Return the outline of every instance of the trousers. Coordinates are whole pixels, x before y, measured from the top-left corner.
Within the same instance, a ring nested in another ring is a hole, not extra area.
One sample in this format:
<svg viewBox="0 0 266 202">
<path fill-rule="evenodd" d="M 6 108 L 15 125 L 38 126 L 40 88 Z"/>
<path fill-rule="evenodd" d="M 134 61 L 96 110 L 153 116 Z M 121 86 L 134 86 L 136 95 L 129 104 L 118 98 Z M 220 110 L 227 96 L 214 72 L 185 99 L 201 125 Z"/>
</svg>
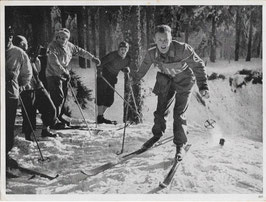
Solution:
<svg viewBox="0 0 266 202">
<path fill-rule="evenodd" d="M 187 121 L 185 116 L 189 103 L 193 86 L 195 82 L 195 78 L 192 72 L 186 71 L 179 74 L 173 78 L 167 76 L 160 73 L 157 74 L 157 78 L 154 91 L 157 95 L 157 107 L 154 113 L 154 124 L 152 130 L 154 136 L 161 137 L 165 131 L 166 127 L 166 121 L 165 117 L 170 113 L 169 109 L 173 102 L 175 101 L 173 112 L 173 130 L 174 138 L 173 140 L 174 144 L 179 145 L 185 144 L 187 141 Z"/>
<path fill-rule="evenodd" d="M 16 114 L 18 103 L 18 99 L 14 99 L 8 98 L 6 95 L 6 154 L 13 148 L 14 140 L 14 129 Z"/>
<path fill-rule="evenodd" d="M 32 126 L 35 131 L 36 125 L 36 113 L 37 109 L 40 112 L 42 121 L 44 126 L 51 126 L 55 124 L 56 122 L 56 109 L 47 91 L 43 88 L 38 88 L 40 89 L 24 91 L 21 94 L 21 98 L 25 107 L 27 114 L 27 116 L 23 107 L 22 108 L 22 112 L 23 120 L 22 131 L 26 136 L 28 135 L 29 136 L 32 131 L 31 127 Z M 29 122 L 30 119 L 30 124 Z"/>
<path fill-rule="evenodd" d="M 64 112 L 64 104 L 66 100 L 67 96 L 68 88 L 68 82 L 70 81 L 63 81 L 60 77 L 56 76 L 51 76 L 47 77 L 47 88 L 50 94 L 50 96 L 53 102 L 56 109 L 56 115 L 58 118 L 61 117 Z"/>
</svg>

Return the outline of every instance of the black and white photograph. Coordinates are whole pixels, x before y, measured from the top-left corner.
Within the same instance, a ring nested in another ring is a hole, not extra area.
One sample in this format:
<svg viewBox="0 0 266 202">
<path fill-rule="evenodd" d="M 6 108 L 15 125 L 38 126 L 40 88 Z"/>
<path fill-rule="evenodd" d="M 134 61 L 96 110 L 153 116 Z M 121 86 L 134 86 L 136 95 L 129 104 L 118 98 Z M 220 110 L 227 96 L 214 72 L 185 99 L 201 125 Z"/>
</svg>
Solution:
<svg viewBox="0 0 266 202">
<path fill-rule="evenodd" d="M 263 131 L 263 56 L 263 14 L 265 10 L 263 1 L 245 2 L 225 5 L 221 4 L 188 3 L 184 1 L 162 2 L 76 1 L 40 1 L 4 1 L 1 5 L 1 67 L 1 95 L 1 200 L 119 200 L 246 200 L 261 201 L 266 199 L 264 194 Z"/>
</svg>

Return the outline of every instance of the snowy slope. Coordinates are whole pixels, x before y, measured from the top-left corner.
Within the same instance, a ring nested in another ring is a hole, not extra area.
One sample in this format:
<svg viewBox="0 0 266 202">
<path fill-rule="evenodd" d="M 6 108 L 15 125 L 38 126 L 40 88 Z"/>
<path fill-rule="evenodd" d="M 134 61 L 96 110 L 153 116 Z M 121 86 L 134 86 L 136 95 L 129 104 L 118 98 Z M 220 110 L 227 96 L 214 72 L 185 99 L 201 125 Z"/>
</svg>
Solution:
<svg viewBox="0 0 266 202">
<path fill-rule="evenodd" d="M 225 61 L 209 64 L 207 70 L 209 74 L 215 72 L 226 76 L 226 80 L 219 80 L 209 81 L 211 99 L 207 101 L 209 116 L 217 121 L 214 129 L 205 129 L 204 122 L 208 118 L 206 108 L 196 100 L 196 86 L 191 100 L 187 115 L 189 133 L 188 138 L 192 146 L 177 172 L 170 186 L 166 189 L 160 192 L 156 199 L 165 200 L 164 194 L 177 194 L 188 195 L 197 199 L 200 194 L 225 194 L 236 195 L 240 198 L 248 194 L 254 195 L 256 200 L 263 192 L 263 155 L 262 132 L 262 85 L 248 85 L 236 93 L 230 91 L 228 77 L 241 68 L 261 70 L 262 66 L 261 60 L 255 60 L 249 64 L 243 61 L 238 63 Z M 78 194 L 77 196 L 100 194 L 135 194 L 144 194 L 155 188 L 168 172 L 175 153 L 175 145 L 171 142 L 149 151 L 125 163 L 92 177 L 87 178 L 79 171 L 97 167 L 107 162 L 119 160 L 116 152 L 121 150 L 121 145 L 123 130 L 115 130 L 122 125 L 122 100 L 116 95 L 114 105 L 107 111 L 106 118 L 115 119 L 119 122 L 118 126 L 108 126 L 104 125 L 98 126 L 104 130 L 99 132 L 80 130 L 68 130 L 60 131 L 60 138 L 41 140 L 40 131 L 36 132 L 44 156 L 50 157 L 51 161 L 42 164 L 38 163 L 39 154 L 35 144 L 24 140 L 18 128 L 15 146 L 12 151 L 12 155 L 21 164 L 36 169 L 47 170 L 61 175 L 56 179 L 51 181 L 38 177 L 28 180 L 29 176 L 8 180 L 6 190 L 8 195 L 13 194 Z M 145 77 L 143 85 L 145 98 L 143 108 L 144 124 L 133 125 L 126 129 L 125 153 L 133 151 L 140 147 L 148 138 L 152 136 L 151 131 L 153 120 L 153 112 L 156 106 L 156 97 L 151 93 L 156 72 L 152 69 Z M 75 69 L 76 72 L 84 77 L 84 81 L 93 84 L 94 78 L 92 69 Z M 165 136 L 172 136 L 172 113 L 169 114 Z M 123 74 L 120 74 L 117 89 L 123 96 Z M 90 104 L 91 109 L 85 111 L 87 119 L 91 119 L 90 114 L 94 111 L 92 102 Z M 149 197 L 145 195 L 137 199 L 155 199 L 153 195 Z M 224 146 L 219 146 L 219 141 L 222 136 L 225 140 Z M 166 195 L 171 199 L 178 200 L 174 195 Z M 81 117 L 76 107 L 76 117 Z"/>
</svg>

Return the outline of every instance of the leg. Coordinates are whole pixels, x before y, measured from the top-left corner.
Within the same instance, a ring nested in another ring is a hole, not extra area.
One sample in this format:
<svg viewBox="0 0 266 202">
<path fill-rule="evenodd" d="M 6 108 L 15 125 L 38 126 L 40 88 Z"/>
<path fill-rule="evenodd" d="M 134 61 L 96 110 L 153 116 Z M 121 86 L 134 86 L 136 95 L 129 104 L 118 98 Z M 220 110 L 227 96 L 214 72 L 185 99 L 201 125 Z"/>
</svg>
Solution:
<svg viewBox="0 0 266 202">
<path fill-rule="evenodd" d="M 189 91 L 188 93 L 176 94 L 176 100 L 174 108 L 174 116 L 173 114 L 174 120 L 173 126 L 174 136 L 174 142 L 177 146 L 181 146 L 187 142 L 187 136 L 186 138 L 187 132 L 187 123 L 185 115 L 186 110 L 187 110 L 191 93 Z"/>
<path fill-rule="evenodd" d="M 6 166 L 9 167 L 16 167 L 18 166 L 16 161 L 12 159 L 8 156 L 8 152 L 13 148 L 14 140 L 14 127 L 16 115 L 16 112 L 18 103 L 18 99 L 14 99 L 6 98 Z"/>
<path fill-rule="evenodd" d="M 98 106 L 98 115 L 102 115 L 103 117 L 103 115 L 107 109 L 108 107 L 101 105 L 102 106 Z"/>
<path fill-rule="evenodd" d="M 21 94 L 21 99 L 23 103 L 22 110 L 23 121 L 22 126 L 22 131 L 25 135 L 25 139 L 31 141 L 31 133 L 33 132 L 32 129 L 35 130 L 36 128 L 36 109 L 34 105 L 35 99 L 36 101 L 35 92 L 33 91 L 29 91 L 23 91 Z M 25 110 L 24 108 L 25 106 Z"/>
<path fill-rule="evenodd" d="M 142 148 L 145 149 L 152 147 L 154 143 L 158 141 L 161 137 L 165 131 L 166 127 L 166 122 L 165 118 L 169 113 L 169 108 L 171 105 L 174 99 L 175 91 L 172 89 L 171 88 L 167 94 L 161 94 L 163 93 L 158 94 L 158 99 L 156 112 L 155 110 L 154 115 L 154 125 L 152 129 L 153 137 L 146 142 L 144 144 Z"/>
<path fill-rule="evenodd" d="M 97 120 L 98 123 L 103 123 L 112 124 L 112 121 L 105 119 L 104 116 L 105 111 L 113 104 L 114 100 L 114 91 L 103 79 L 99 78 L 97 80 L 97 84 L 98 88 L 97 95 L 98 113 Z M 106 79 L 113 88 L 115 88 L 115 85 L 113 81 L 115 79 Z M 107 78 L 109 78 L 108 76 Z"/>
<path fill-rule="evenodd" d="M 174 84 L 173 83 L 176 93 L 176 99 L 174 108 L 174 112 L 173 116 L 174 120 L 173 126 L 174 138 L 173 142 L 177 145 L 177 149 L 188 141 L 187 140 L 186 134 L 187 136 L 187 122 L 185 117 L 185 113 L 188 107 L 189 102 L 191 95 L 192 89 L 194 85 L 195 81 L 195 79 L 191 73 L 190 71 L 185 71 L 184 74 L 180 75 L 179 77 L 175 77 Z"/>
<path fill-rule="evenodd" d="M 57 118 L 56 117 L 56 109 L 47 91 L 43 88 L 36 90 L 36 100 L 35 105 L 41 114 L 42 122 L 43 120 L 43 125 L 47 127 L 49 126 L 53 126 L 56 122 Z"/>
<path fill-rule="evenodd" d="M 52 77 L 47 77 L 47 87 L 50 94 L 52 100 L 56 109 L 56 115 L 58 118 L 61 112 L 62 107 L 64 100 L 65 97 L 63 89 L 63 85 L 62 81 L 59 77 L 51 76 Z"/>
<path fill-rule="evenodd" d="M 155 112 L 154 113 L 154 125 L 152 129 L 153 135 L 159 137 L 161 137 L 165 131 L 166 127 L 166 122 L 165 118 L 169 113 L 169 108 L 173 102 L 175 93 L 173 89 L 170 89 L 168 93 L 169 94 L 159 94 L 158 97 L 157 108 Z"/>
<path fill-rule="evenodd" d="M 63 121 L 61 122 L 68 124 L 66 125 L 70 125 L 70 122 L 66 121 L 63 117 L 62 119 L 63 114 L 67 114 L 66 113 L 65 103 L 67 98 L 68 93 L 68 89 L 69 81 L 62 81 L 62 87 L 64 96 L 62 105 L 61 110 L 61 111 L 58 117 L 60 121 Z"/>
</svg>

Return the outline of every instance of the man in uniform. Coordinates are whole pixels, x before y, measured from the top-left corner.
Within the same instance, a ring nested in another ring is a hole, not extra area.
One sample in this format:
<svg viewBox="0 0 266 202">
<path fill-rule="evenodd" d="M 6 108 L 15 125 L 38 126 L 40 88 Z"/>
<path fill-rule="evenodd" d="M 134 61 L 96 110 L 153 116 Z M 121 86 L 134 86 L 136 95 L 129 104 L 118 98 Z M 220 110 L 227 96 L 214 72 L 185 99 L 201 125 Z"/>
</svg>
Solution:
<svg viewBox="0 0 266 202">
<path fill-rule="evenodd" d="M 176 158 L 181 159 L 184 150 L 184 146 L 187 142 L 187 122 L 185 117 L 185 113 L 188 107 L 189 101 L 194 83 L 196 82 L 200 93 L 204 98 L 209 98 L 209 94 L 204 62 L 198 56 L 190 45 L 173 40 L 172 41 L 171 28 L 166 25 L 160 25 L 156 27 L 155 34 L 155 40 L 156 46 L 149 49 L 138 71 L 133 73 L 132 76 L 138 81 L 146 74 L 152 64 L 159 70 L 156 77 L 156 82 L 153 91 L 158 97 L 157 108 L 154 114 L 154 125 L 152 129 L 153 137 L 143 144 L 143 149 L 151 148 L 153 144 L 158 141 L 165 131 L 166 127 L 166 122 L 165 118 L 169 112 L 169 108 L 175 99 L 174 114 L 174 120 L 173 127 L 174 139 L 173 141 L 176 146 Z"/>
</svg>

